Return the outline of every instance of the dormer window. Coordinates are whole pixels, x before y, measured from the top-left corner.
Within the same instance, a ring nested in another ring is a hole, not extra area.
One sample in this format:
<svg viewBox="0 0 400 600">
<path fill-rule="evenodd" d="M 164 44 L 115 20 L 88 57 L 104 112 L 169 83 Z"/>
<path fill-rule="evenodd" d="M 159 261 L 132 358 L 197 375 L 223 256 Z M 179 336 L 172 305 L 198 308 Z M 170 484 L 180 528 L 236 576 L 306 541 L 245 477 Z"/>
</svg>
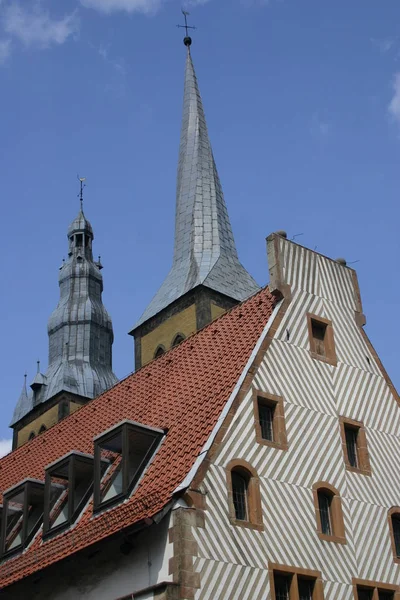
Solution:
<svg viewBox="0 0 400 600">
<path fill-rule="evenodd" d="M 158 447 L 164 434 L 163 430 L 151 428 L 131 421 L 125 421 L 95 438 L 94 443 L 95 476 L 94 487 L 94 509 L 98 510 L 116 503 L 127 497 L 135 487 L 152 458 Z M 103 477 L 101 471 L 102 461 L 109 461 L 110 465 Z"/>
<path fill-rule="evenodd" d="M 7 555 L 24 549 L 32 539 L 37 531 L 41 523 L 43 513 L 44 491 L 44 483 L 33 479 L 28 479 L 8 490 L 4 494 L 4 503 L 2 509 L 1 554 Z"/>
<path fill-rule="evenodd" d="M 89 498 L 93 488 L 94 466 L 93 456 L 77 452 L 71 452 L 56 462 L 46 467 L 45 482 L 44 523 L 43 531 L 44 536 L 64 530 L 74 522 Z"/>
</svg>

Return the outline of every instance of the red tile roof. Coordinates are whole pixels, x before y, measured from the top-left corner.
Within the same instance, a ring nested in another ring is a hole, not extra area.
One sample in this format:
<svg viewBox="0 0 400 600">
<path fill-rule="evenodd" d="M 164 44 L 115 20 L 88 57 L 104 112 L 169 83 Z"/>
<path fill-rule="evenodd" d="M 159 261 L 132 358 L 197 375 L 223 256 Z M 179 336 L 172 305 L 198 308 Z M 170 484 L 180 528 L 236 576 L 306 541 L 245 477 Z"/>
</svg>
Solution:
<svg viewBox="0 0 400 600">
<path fill-rule="evenodd" d="M 72 450 L 93 454 L 93 437 L 125 419 L 168 430 L 168 434 L 135 492 L 128 501 L 106 511 L 93 518 L 92 502 L 73 528 L 43 543 L 40 531 L 27 551 L 0 564 L 0 589 L 11 584 L 141 520 L 154 516 L 171 500 L 174 491 L 187 475 L 212 431 L 225 404 L 229 398 L 274 307 L 274 300 L 269 291 L 265 288 L 162 356 L 120 382 L 114 387 L 38 437 L 0 460 L 0 490 L 5 490 L 28 477 L 44 480 L 44 467 Z"/>
</svg>

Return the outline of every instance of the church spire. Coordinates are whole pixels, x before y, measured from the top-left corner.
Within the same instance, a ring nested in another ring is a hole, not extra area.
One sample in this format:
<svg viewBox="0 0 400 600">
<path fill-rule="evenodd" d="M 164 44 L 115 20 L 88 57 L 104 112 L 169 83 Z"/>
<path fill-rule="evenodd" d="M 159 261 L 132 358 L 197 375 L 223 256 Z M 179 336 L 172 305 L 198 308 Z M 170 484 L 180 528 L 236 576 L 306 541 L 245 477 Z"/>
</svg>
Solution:
<svg viewBox="0 0 400 600">
<path fill-rule="evenodd" d="M 32 390 L 29 397 L 25 386 L 16 407 L 11 426 L 19 428 L 18 422 L 39 405 L 53 399 L 62 392 L 79 399 L 79 403 L 95 397 L 116 383 L 117 379 L 112 370 L 112 354 L 113 332 L 111 319 L 102 302 L 103 280 L 100 270 L 103 266 L 93 260 L 92 245 L 94 237 L 93 230 L 83 211 L 82 202 L 82 194 L 80 194 L 81 205 L 78 214 L 69 227 L 67 236 L 69 245 L 68 258 L 59 269 L 60 299 L 48 322 L 49 357 L 47 370 L 43 376 L 39 369 L 31 386 Z"/>
<path fill-rule="evenodd" d="M 173 265 L 164 282 L 135 327 L 136 328 L 191 290 L 201 285 L 236 301 L 242 301 L 260 288 L 239 261 L 221 185 L 216 166 L 208 133 L 201 96 L 190 51 L 191 39 L 187 34 L 184 41 L 187 48 L 184 90 L 184 98 L 177 181 L 175 235 Z"/>
</svg>

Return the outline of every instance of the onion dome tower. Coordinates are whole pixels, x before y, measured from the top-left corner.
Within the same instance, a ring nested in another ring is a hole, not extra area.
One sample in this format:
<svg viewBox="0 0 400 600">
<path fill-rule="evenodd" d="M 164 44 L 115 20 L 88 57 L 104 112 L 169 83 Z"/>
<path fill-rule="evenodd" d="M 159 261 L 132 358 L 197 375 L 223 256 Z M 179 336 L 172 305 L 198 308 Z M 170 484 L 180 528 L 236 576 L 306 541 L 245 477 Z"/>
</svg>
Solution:
<svg viewBox="0 0 400 600">
<path fill-rule="evenodd" d="M 177 180 L 175 235 L 174 251 L 172 267 L 160 288 L 131 332 L 135 339 L 135 366 L 138 368 L 194 332 L 203 327 L 229 308 L 253 294 L 260 288 L 239 261 L 226 205 L 211 146 L 201 97 L 190 50 L 192 42 L 187 30 L 184 41 L 187 51 L 184 87 L 184 98 Z"/>
<path fill-rule="evenodd" d="M 40 373 L 39 362 L 37 373 L 31 385 L 31 390 L 28 395 L 25 385 L 17 403 L 11 424 L 14 431 L 13 448 L 19 446 L 45 429 L 51 426 L 89 400 L 95 397 L 116 383 L 117 379 L 112 370 L 112 354 L 113 332 L 111 319 L 102 302 L 103 281 L 100 261 L 94 262 L 92 253 L 93 229 L 83 213 L 81 188 L 81 209 L 67 231 L 69 247 L 68 258 L 61 266 L 59 276 L 60 299 L 48 322 L 49 350 L 48 368 L 44 374 Z"/>
</svg>

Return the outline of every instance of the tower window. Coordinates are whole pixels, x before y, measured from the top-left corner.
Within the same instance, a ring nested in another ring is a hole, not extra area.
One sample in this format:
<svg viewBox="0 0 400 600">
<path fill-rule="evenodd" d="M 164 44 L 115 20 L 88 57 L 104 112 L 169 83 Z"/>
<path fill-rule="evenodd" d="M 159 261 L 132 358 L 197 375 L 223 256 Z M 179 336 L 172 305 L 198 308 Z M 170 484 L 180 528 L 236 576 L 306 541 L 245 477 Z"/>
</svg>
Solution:
<svg viewBox="0 0 400 600">
<path fill-rule="evenodd" d="M 82 247 L 83 245 L 83 234 L 76 234 L 75 239 L 76 248 L 77 247 Z"/>
<path fill-rule="evenodd" d="M 270 565 L 269 573 L 271 585 L 271 594 L 272 600 L 323 600 L 323 592 L 320 572 L 277 565 Z"/>
<path fill-rule="evenodd" d="M 154 358 L 157 358 L 161 356 L 165 353 L 165 348 L 163 347 L 165 346 L 159 345 L 156 350 L 154 354 Z"/>
<path fill-rule="evenodd" d="M 173 340 L 171 347 L 174 347 L 178 345 L 185 340 L 185 336 L 182 334 L 177 334 Z"/>
<path fill-rule="evenodd" d="M 364 423 L 341 417 L 339 419 L 345 465 L 348 470 L 366 475 L 371 475 L 371 470 L 367 447 L 367 441 Z"/>
<path fill-rule="evenodd" d="M 72 452 L 46 468 L 45 481 L 44 526 L 44 535 L 61 531 L 73 523 L 87 501 L 92 491 L 94 471 L 94 460 L 92 456 L 76 452 Z M 105 463 L 102 464 L 102 473 L 105 469 Z"/>
<path fill-rule="evenodd" d="M 46 431 L 46 429 L 47 429 L 45 425 L 44 424 L 40 427 L 39 431 L 39 435 L 40 434 Z"/>
<path fill-rule="evenodd" d="M 332 322 L 327 319 L 314 315 L 308 314 L 307 317 L 310 348 L 310 353 L 313 358 L 321 360 L 330 364 L 336 366 L 337 362 L 334 342 Z"/>
<path fill-rule="evenodd" d="M 15 486 L 4 493 L 4 502 L 2 514 L 1 549 L 2 554 L 10 554 L 21 550 L 27 546 L 37 531 L 41 523 L 43 512 L 44 488 L 44 483 L 33 479 L 28 479 L 23 482 Z"/>
<path fill-rule="evenodd" d="M 145 470 L 157 449 L 164 434 L 162 430 L 149 427 L 129 421 L 125 421 L 95 438 L 94 456 L 95 464 L 94 489 L 94 510 L 117 503 L 130 494 Z M 110 467 L 102 477 L 102 465 L 103 461 L 109 461 Z"/>
<path fill-rule="evenodd" d="M 285 450 L 288 448 L 287 441 L 284 414 L 283 398 L 256 390 L 253 392 L 253 401 L 255 421 L 256 437 L 257 442 L 266 445 Z"/>
<path fill-rule="evenodd" d="M 313 495 L 316 514 L 317 530 L 318 535 L 321 540 L 331 542 L 346 544 L 344 522 L 340 494 L 335 488 L 328 483 L 324 482 L 319 482 L 313 485 Z"/>
<path fill-rule="evenodd" d="M 35 438 L 35 433 L 32 431 L 29 435 L 29 440 L 31 440 Z"/>
<path fill-rule="evenodd" d="M 263 530 L 262 517 L 261 499 L 259 488 L 259 480 L 256 472 L 249 464 L 244 461 L 238 459 L 230 462 L 227 467 L 228 502 L 229 508 L 229 517 L 232 524 L 260 530 Z"/>
</svg>

